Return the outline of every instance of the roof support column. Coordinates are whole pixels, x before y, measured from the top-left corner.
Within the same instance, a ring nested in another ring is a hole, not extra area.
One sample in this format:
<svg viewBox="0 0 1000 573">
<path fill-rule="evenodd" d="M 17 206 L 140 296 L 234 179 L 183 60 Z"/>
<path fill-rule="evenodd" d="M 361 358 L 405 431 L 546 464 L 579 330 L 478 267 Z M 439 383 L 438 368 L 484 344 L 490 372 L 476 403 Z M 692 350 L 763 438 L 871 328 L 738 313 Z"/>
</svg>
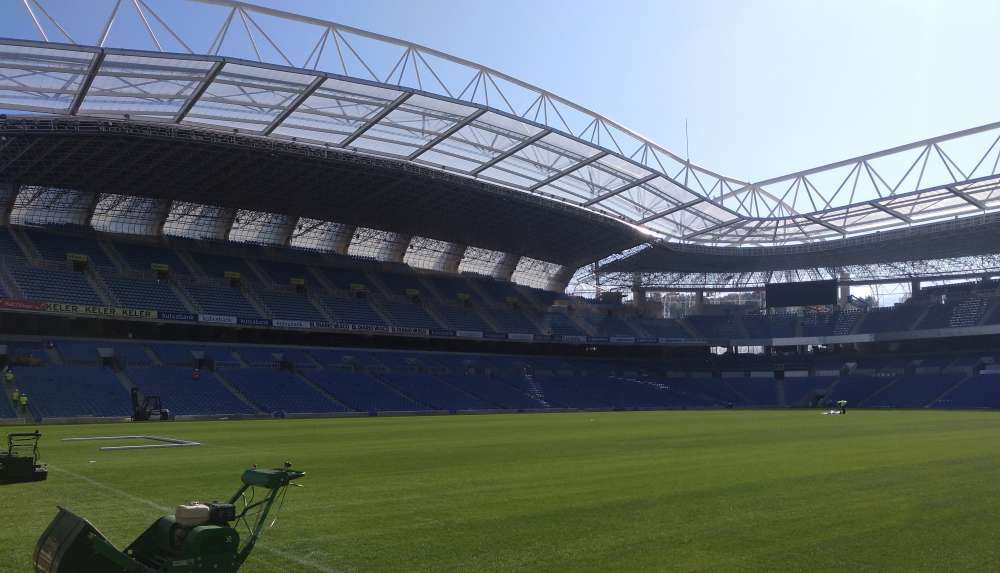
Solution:
<svg viewBox="0 0 1000 573">
<path fill-rule="evenodd" d="M 846 271 L 842 271 L 839 276 L 839 290 L 838 305 L 842 308 L 848 306 L 850 299 L 850 287 L 848 283 L 850 280 L 850 275 Z"/>
<path fill-rule="evenodd" d="M 510 281 L 519 261 L 520 257 L 511 253 L 504 253 L 503 258 L 499 261 L 493 274 L 494 279 L 506 281 Z"/>
<path fill-rule="evenodd" d="M 467 245 L 452 244 L 448 251 L 448 252 L 444 254 L 442 262 L 442 272 L 456 273 L 467 249 Z"/>
<path fill-rule="evenodd" d="M 561 266 L 559 270 L 551 278 L 548 286 L 549 290 L 561 293 L 565 291 L 570 281 L 575 273 L 575 269 L 569 266 Z"/>
<path fill-rule="evenodd" d="M 409 245 L 412 238 L 410 235 L 396 234 L 395 240 L 387 240 L 383 248 L 384 255 L 383 260 L 390 262 L 402 262 Z"/>
</svg>

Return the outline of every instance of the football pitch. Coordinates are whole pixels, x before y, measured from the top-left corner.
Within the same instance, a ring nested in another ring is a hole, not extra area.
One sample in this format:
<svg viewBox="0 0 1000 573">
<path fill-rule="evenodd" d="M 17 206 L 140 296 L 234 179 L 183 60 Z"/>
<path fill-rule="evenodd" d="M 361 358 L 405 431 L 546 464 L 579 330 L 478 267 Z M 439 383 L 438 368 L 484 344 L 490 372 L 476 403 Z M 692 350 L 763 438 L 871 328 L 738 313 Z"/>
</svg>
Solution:
<svg viewBox="0 0 1000 573">
<path fill-rule="evenodd" d="M 61 505 L 91 520 L 116 546 L 124 547 L 167 509 L 192 500 L 225 499 L 237 488 L 241 471 L 250 465 L 273 466 L 287 460 L 308 473 L 289 493 L 274 527 L 266 531 L 242 572 L 534 571 L 1000 571 L 1000 414 L 986 412 L 852 411 L 846 416 L 822 416 L 816 411 L 691 411 L 452 416 L 43 426 L 42 457 L 51 467 L 48 482 L 0 486 L 0 572 L 28 572 L 34 543 Z M 103 452 L 92 442 L 61 442 L 61 438 L 135 433 L 164 435 L 203 442 L 201 447 Z"/>
</svg>

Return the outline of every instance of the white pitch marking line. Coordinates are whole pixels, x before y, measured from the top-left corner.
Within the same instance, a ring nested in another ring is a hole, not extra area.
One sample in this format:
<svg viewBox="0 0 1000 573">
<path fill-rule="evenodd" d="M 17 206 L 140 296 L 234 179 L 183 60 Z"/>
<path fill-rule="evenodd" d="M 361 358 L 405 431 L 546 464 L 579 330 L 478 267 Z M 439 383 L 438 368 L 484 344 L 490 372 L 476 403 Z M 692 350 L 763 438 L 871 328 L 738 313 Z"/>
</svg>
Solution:
<svg viewBox="0 0 1000 573">
<path fill-rule="evenodd" d="M 172 509 L 156 503 L 150 500 L 133 495 L 125 491 L 103 483 L 86 476 L 64 469 L 49 465 L 49 469 L 62 473 L 83 481 L 121 497 L 140 503 L 164 513 L 169 513 Z M 341 573 L 341 571 L 326 565 L 302 558 L 295 554 L 257 543 L 255 548 L 259 549 L 295 563 L 324 573 Z"/>
</svg>

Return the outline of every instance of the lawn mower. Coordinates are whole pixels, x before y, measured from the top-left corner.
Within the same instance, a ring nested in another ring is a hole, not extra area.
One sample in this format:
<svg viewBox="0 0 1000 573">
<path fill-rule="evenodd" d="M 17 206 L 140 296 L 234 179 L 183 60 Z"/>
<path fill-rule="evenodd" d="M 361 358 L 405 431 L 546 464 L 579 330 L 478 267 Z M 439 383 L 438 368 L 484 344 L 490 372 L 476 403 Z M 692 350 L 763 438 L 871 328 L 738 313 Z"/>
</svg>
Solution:
<svg viewBox="0 0 1000 573">
<path fill-rule="evenodd" d="M 7 452 L 0 452 L 0 484 L 8 484 L 39 481 L 47 480 L 48 470 L 46 465 L 38 463 L 39 456 L 38 443 L 41 435 L 37 430 L 29 433 L 11 433 L 7 435 Z"/>
<path fill-rule="evenodd" d="M 265 525 L 268 514 L 279 497 L 283 500 L 291 482 L 303 476 L 304 472 L 293 470 L 287 462 L 283 468 L 269 469 L 250 468 L 243 472 L 239 489 L 225 502 L 194 502 L 176 507 L 174 514 L 161 517 L 123 551 L 119 550 L 87 520 L 62 507 L 38 541 L 33 556 L 34 572 L 41 573 L 233 573 L 238 571 L 253 549 Z M 262 499 L 254 501 L 255 487 L 267 490 Z M 249 535 L 241 546 L 239 527 L 245 527 Z M 242 509 L 237 513 L 237 502 L 242 502 Z"/>
</svg>

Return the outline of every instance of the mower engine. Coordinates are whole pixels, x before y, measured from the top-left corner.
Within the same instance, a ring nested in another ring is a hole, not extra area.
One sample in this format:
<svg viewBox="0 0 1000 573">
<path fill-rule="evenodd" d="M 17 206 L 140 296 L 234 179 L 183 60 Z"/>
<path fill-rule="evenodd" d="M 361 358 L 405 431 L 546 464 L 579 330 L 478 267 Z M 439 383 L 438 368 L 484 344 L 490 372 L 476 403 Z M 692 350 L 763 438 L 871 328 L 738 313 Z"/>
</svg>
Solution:
<svg viewBox="0 0 1000 573">
<path fill-rule="evenodd" d="M 34 555 L 35 573 L 235 573 L 248 557 L 264 527 L 268 513 L 277 497 L 295 480 L 303 476 L 304 472 L 293 470 L 287 462 L 283 469 L 247 469 L 242 476 L 242 485 L 227 502 L 195 502 L 178 506 L 173 514 L 160 517 L 123 551 L 119 550 L 88 521 L 63 508 L 39 539 Z M 268 493 L 261 500 L 247 499 L 246 492 L 256 487 L 266 489 Z M 249 532 L 249 536 L 243 546 L 236 527 L 243 523 Z M 242 507 L 238 512 L 236 504 L 242 500 Z"/>
</svg>

